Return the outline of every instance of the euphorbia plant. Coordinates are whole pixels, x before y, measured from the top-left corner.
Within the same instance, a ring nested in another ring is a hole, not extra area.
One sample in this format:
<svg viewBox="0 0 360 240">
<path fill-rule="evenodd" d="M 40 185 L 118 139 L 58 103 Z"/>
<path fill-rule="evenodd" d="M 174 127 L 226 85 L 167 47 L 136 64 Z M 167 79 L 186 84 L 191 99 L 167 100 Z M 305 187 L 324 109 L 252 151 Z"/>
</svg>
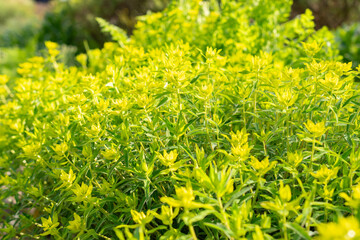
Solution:
<svg viewBox="0 0 360 240">
<path fill-rule="evenodd" d="M 278 238 L 291 239 L 310 238 L 316 234 L 317 225 L 324 239 L 327 226 L 341 225 L 345 230 L 348 222 L 358 224 L 355 218 L 342 218 L 342 215 L 358 214 L 355 207 L 358 178 L 357 156 L 359 125 L 358 99 L 359 91 L 353 80 L 358 73 L 348 64 L 341 63 L 331 35 L 326 29 L 315 32 L 310 11 L 288 22 L 291 1 L 254 1 L 240 2 L 227 0 L 220 5 L 215 1 L 177 1 L 162 13 L 151 14 L 140 19 L 133 36 L 129 39 L 114 27 L 102 21 L 103 27 L 114 36 L 115 42 L 106 43 L 103 49 L 95 49 L 77 57 L 81 66 L 68 68 L 59 62 L 56 43 L 47 43 L 48 57 L 36 57 L 19 66 L 20 78 L 15 79 L 15 87 L 7 86 L 7 76 L 1 76 L 0 135 L 0 218 L 0 226 L 3 238 L 40 238 L 46 236 L 57 239 L 154 239 L 265 239 Z M 333 225 L 319 224 L 334 221 Z"/>
</svg>

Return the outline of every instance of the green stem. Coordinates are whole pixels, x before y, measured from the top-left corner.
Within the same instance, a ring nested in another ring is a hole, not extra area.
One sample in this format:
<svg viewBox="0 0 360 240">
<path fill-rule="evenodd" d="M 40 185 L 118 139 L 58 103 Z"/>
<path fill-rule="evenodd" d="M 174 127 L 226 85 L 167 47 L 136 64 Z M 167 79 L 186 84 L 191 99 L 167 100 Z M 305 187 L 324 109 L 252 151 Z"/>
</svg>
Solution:
<svg viewBox="0 0 360 240">
<path fill-rule="evenodd" d="M 315 150 L 315 138 L 313 138 L 312 145 L 312 150 L 310 162 L 309 167 L 309 169 L 306 175 L 306 180 L 308 180 L 310 172 L 313 172 L 313 165 Z"/>
<path fill-rule="evenodd" d="M 192 225 L 193 224 L 189 224 L 189 228 L 191 235 L 193 239 L 193 240 L 197 240 L 196 234 L 194 229 Z"/>
<path fill-rule="evenodd" d="M 227 217 L 226 212 L 224 208 L 220 197 L 216 198 L 218 199 L 218 203 L 221 211 L 221 213 L 223 217 L 225 222 L 225 226 L 230 230 L 230 227 L 229 222 Z"/>
<path fill-rule="evenodd" d="M 288 240 L 288 237 L 286 223 L 286 217 L 287 216 L 283 215 L 283 220 L 282 218 L 283 222 L 283 226 L 284 238 L 286 240 Z"/>
<path fill-rule="evenodd" d="M 254 207 L 256 202 L 257 197 L 259 192 L 260 186 L 260 179 L 258 179 L 256 186 L 256 188 L 252 204 L 252 207 Z"/>
</svg>

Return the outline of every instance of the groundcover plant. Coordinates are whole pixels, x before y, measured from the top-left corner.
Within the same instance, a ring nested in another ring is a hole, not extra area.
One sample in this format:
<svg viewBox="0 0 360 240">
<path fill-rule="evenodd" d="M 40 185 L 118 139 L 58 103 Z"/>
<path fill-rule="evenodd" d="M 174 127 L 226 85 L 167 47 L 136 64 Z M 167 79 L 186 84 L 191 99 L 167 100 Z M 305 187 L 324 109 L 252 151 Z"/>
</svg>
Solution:
<svg viewBox="0 0 360 240">
<path fill-rule="evenodd" d="M 360 166 L 359 135 L 359 90 L 353 79 L 359 72 L 351 68 L 351 64 L 341 63 L 332 34 L 326 29 L 315 31 L 310 11 L 288 22 L 291 2 L 283 0 L 243 1 L 200 1 L 181 0 L 173 3 L 163 12 L 148 15 L 140 19 L 130 40 L 118 28 L 98 19 L 104 31 L 110 33 L 115 41 L 76 57 L 80 66 L 67 68 L 58 61 L 58 45 L 47 41 L 48 57 L 33 57 L 16 69 L 21 76 L 15 80 L 0 76 L 0 235 L 2 239 L 274 239 L 358 239 L 360 235 L 359 211 L 360 199 L 359 170 Z"/>
</svg>

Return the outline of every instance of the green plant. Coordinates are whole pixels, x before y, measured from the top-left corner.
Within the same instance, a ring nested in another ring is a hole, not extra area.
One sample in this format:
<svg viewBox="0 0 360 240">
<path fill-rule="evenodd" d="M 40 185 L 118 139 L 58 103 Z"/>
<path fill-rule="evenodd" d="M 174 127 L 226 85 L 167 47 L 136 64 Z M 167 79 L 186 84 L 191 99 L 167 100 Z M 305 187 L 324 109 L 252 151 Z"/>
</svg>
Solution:
<svg viewBox="0 0 360 240">
<path fill-rule="evenodd" d="M 354 67 L 358 66 L 360 62 L 360 25 L 359 23 L 355 23 L 350 25 L 346 25 L 336 30 L 335 35 L 336 33 L 337 40 L 339 43 L 340 54 L 344 57 L 344 60 L 348 62 L 352 62 Z"/>
<path fill-rule="evenodd" d="M 167 0 L 79 0 L 72 0 L 66 1 L 56 0 L 52 3 L 53 7 L 52 10 L 46 14 L 42 26 L 40 33 L 40 42 L 52 41 L 67 45 L 76 46 L 81 53 L 86 51 L 84 43 L 91 48 L 97 48 L 102 46 L 109 38 L 100 32 L 101 30 L 96 22 L 95 18 L 100 17 L 105 19 L 131 33 L 135 23 L 135 17 L 144 14 L 148 11 L 159 11 L 165 7 Z"/>
<path fill-rule="evenodd" d="M 106 22 L 99 19 L 104 31 L 112 34 L 116 42 L 106 43 L 102 49 L 94 49 L 76 57 L 81 67 L 66 67 L 58 61 L 59 48 L 56 43 L 46 41 L 47 57 L 34 57 L 19 66 L 16 85 L 10 90 L 7 76 L 0 77 L 0 185 L 0 229 L 3 239 L 19 238 L 94 239 L 308 239 L 320 233 L 320 239 L 329 239 L 327 228 L 337 226 L 340 237 L 358 236 L 359 170 L 359 90 L 353 79 L 359 72 L 352 69 L 351 64 L 340 63 L 333 36 L 326 28 L 315 32 L 311 12 L 287 22 L 291 1 L 221 1 L 185 1 L 173 2 L 164 12 L 151 14 L 141 18 L 131 38 Z"/>
</svg>

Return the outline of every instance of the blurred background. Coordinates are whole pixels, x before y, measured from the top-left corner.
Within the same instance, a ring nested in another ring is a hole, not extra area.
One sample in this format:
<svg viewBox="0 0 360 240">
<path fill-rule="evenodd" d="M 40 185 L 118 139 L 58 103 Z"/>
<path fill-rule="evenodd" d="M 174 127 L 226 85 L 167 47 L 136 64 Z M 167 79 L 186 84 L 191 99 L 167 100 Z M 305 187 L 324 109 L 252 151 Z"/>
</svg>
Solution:
<svg viewBox="0 0 360 240">
<path fill-rule="evenodd" d="M 17 64 L 42 51 L 44 42 L 48 40 L 60 43 L 62 61 L 70 65 L 73 64 L 75 54 L 86 51 L 87 48 L 100 48 L 104 42 L 109 41 L 109 36 L 102 33 L 94 17 L 100 17 L 124 29 L 130 36 L 136 22 L 136 17 L 145 14 L 149 11 L 155 12 L 164 9 L 172 0 L 45 0 L 0 0 L 0 74 L 14 75 Z M 304 12 L 307 8 L 311 9 L 315 17 L 316 28 L 328 27 L 334 32 L 342 55 L 346 62 L 352 61 L 354 67 L 360 63 L 360 0 L 295 0 L 292 8 L 291 19 Z"/>
</svg>

